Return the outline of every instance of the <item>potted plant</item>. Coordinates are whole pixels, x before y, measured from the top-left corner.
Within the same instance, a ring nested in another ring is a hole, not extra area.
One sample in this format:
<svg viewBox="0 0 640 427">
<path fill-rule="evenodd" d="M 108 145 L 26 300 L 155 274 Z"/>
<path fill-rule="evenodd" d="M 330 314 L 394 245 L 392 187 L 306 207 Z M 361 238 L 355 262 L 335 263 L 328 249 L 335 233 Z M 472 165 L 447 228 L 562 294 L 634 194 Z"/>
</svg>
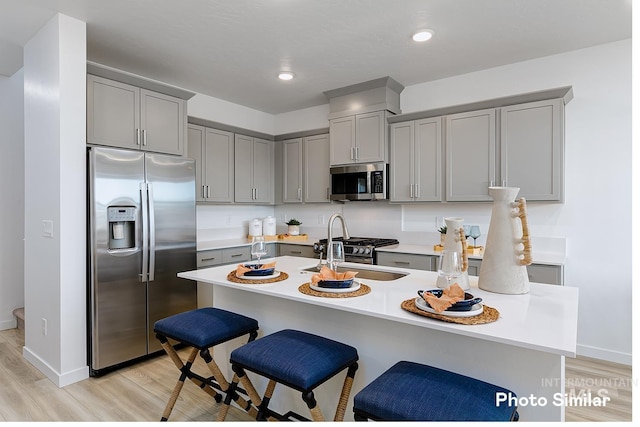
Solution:
<svg viewBox="0 0 640 427">
<path fill-rule="evenodd" d="M 445 238 L 447 230 L 447 226 L 443 226 L 438 229 L 438 230 L 440 233 L 440 246 L 444 246 Z"/>
<path fill-rule="evenodd" d="M 294 218 L 292 218 L 286 223 L 288 226 L 288 233 L 289 235 L 296 236 L 300 234 L 300 226 L 302 223 Z"/>
</svg>

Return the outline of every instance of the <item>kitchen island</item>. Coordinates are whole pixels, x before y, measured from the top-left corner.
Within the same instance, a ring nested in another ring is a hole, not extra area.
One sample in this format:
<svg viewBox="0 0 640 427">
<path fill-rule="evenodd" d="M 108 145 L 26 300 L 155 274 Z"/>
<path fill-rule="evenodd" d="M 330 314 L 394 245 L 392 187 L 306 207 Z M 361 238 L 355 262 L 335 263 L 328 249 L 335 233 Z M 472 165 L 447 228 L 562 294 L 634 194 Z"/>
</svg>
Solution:
<svg viewBox="0 0 640 427">
<path fill-rule="evenodd" d="M 279 282 L 260 284 L 245 284 L 228 281 L 226 275 L 235 268 L 229 265 L 179 273 L 180 277 L 214 285 L 212 305 L 252 317 L 259 321 L 261 336 L 286 328 L 297 329 L 331 338 L 352 345 L 358 349 L 360 361 L 345 419 L 352 420 L 352 396 L 399 360 L 408 360 L 446 369 L 509 388 L 520 398 L 519 412 L 521 421 L 564 421 L 564 405 L 559 404 L 558 393 L 564 394 L 564 356 L 576 357 L 578 289 L 574 288 L 532 283 L 530 293 L 523 295 L 502 295 L 477 289 L 477 277 L 470 277 L 472 295 L 483 298 L 483 303 L 498 310 L 501 315 L 496 322 L 478 325 L 455 324 L 425 317 L 403 310 L 400 305 L 404 300 L 415 298 L 417 289 L 434 289 L 437 276 L 435 272 L 344 263 L 344 267 L 402 272 L 408 275 L 393 281 L 359 279 L 372 289 L 368 294 L 350 298 L 327 298 L 303 294 L 297 288 L 310 280 L 312 273 L 303 270 L 317 263 L 307 258 L 278 257 L 276 269 L 288 273 L 288 279 Z M 298 393 L 281 386 L 277 388 L 271 403 L 275 410 L 293 410 L 306 416 L 308 412 Z M 332 417 L 343 378 L 341 374 L 319 388 L 316 394 L 325 417 Z M 216 348 L 215 357 L 221 366 L 228 366 L 229 351 L 243 343 L 238 339 Z M 256 383 L 259 392 L 267 385 L 259 379 Z"/>
</svg>

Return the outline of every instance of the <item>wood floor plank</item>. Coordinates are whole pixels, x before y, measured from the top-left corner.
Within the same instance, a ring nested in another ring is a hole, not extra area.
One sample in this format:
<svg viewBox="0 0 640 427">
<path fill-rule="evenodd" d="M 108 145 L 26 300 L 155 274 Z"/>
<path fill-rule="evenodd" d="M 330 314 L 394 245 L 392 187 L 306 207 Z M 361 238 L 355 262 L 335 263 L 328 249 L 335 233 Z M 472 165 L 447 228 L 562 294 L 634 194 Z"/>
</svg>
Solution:
<svg viewBox="0 0 640 427">
<path fill-rule="evenodd" d="M 17 328 L 0 332 L 0 421 L 159 421 L 180 372 L 166 355 L 150 359 L 97 378 L 89 378 L 60 389 L 21 356 L 25 337 Z M 566 391 L 586 389 L 606 388 L 611 398 L 606 407 L 566 407 L 566 421 L 582 422 L 587 421 L 632 421 L 632 390 L 631 367 L 587 358 L 566 358 Z M 210 396 L 188 381 L 184 386 L 170 417 L 170 421 L 215 421 L 220 407 Z M 228 421 L 253 421 L 245 412 L 236 407 L 232 407 L 227 417 Z M 211 374 L 201 358 L 197 358 L 193 370 L 206 377 Z M 182 358 L 186 358 L 187 349 L 178 351 Z"/>
</svg>

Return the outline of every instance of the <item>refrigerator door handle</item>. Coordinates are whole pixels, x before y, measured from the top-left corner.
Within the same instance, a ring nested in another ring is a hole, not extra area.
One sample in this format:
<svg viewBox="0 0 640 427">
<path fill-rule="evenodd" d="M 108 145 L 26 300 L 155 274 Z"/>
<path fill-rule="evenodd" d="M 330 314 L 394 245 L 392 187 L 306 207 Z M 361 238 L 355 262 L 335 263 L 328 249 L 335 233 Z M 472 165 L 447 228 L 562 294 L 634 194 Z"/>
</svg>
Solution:
<svg viewBox="0 0 640 427">
<path fill-rule="evenodd" d="M 143 182 L 140 185 L 140 194 L 142 217 L 142 262 L 140 278 L 140 282 L 146 282 L 148 274 L 148 256 L 149 252 L 148 243 L 149 239 L 148 234 L 149 229 L 148 225 L 149 217 L 148 219 L 147 192 L 147 184 Z"/>
<path fill-rule="evenodd" d="M 149 269 L 148 280 L 152 282 L 155 278 L 155 252 L 156 248 L 155 241 L 155 216 L 153 192 L 153 187 L 152 183 L 148 183 L 147 186 L 148 203 L 149 219 Z"/>
</svg>

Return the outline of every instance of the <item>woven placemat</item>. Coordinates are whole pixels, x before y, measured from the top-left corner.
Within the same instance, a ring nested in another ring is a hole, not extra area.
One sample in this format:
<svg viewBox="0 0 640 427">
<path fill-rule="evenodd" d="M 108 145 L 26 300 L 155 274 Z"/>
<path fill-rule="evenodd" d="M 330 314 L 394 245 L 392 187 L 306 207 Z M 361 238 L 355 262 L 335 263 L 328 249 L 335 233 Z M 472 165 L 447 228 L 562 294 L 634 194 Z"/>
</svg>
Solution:
<svg viewBox="0 0 640 427">
<path fill-rule="evenodd" d="M 244 279 L 238 278 L 236 274 L 236 270 L 232 270 L 228 275 L 226 279 L 232 282 L 246 284 L 259 284 L 272 283 L 281 281 L 285 280 L 289 277 L 286 272 L 280 271 L 280 275 L 276 277 L 267 279 Z"/>
<path fill-rule="evenodd" d="M 468 325 L 473 325 L 489 323 L 496 321 L 500 315 L 497 309 L 484 305 L 483 313 L 470 317 L 453 317 L 430 313 L 417 308 L 415 304 L 415 298 L 404 300 L 401 304 L 401 308 L 407 311 L 423 316 L 428 317 L 447 322 L 452 323 Z"/>
<path fill-rule="evenodd" d="M 337 293 L 335 292 L 322 292 L 311 289 L 309 282 L 303 284 L 298 288 L 299 292 L 304 294 L 318 297 L 333 298 L 345 298 L 356 297 L 368 294 L 371 290 L 371 288 L 365 284 L 361 283 L 360 288 L 352 292 Z"/>
</svg>

